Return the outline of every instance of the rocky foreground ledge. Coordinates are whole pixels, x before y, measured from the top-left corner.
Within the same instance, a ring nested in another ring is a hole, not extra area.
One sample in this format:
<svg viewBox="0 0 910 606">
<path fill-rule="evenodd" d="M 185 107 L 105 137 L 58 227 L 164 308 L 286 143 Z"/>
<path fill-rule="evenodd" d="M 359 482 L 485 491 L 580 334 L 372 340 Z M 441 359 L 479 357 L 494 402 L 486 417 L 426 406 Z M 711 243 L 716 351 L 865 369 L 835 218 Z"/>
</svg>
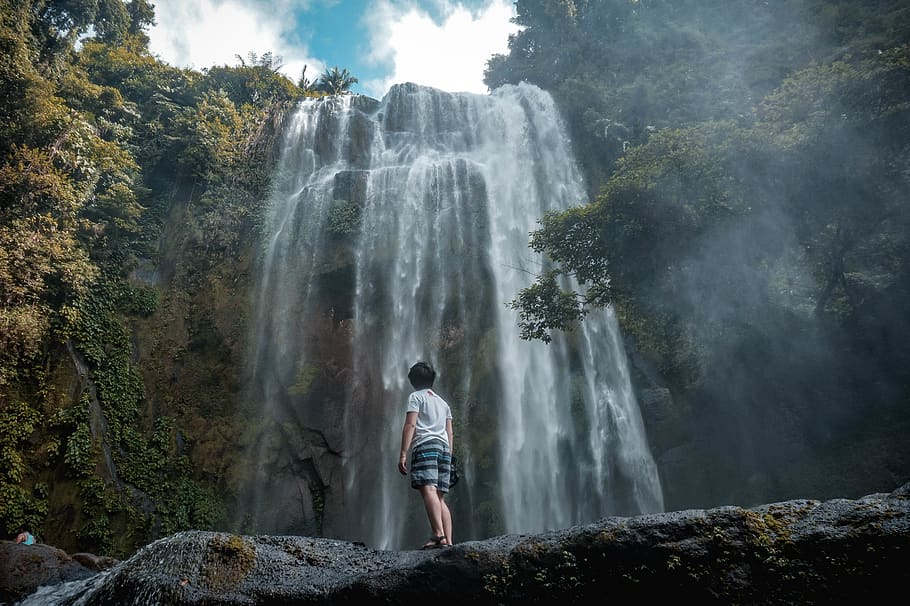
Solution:
<svg viewBox="0 0 910 606">
<path fill-rule="evenodd" d="M 856 500 L 794 500 L 752 508 L 726 507 L 630 517 L 609 517 L 595 523 L 538 535 L 507 535 L 430 551 L 382 551 L 339 540 L 286 536 L 246 536 L 196 531 L 179 533 L 146 546 L 130 558 L 88 578 L 37 590 L 19 604 L 147 605 L 261 605 L 382 603 L 387 604 L 444 603 L 450 604 L 611 603 L 671 598 L 699 604 L 837 604 L 868 603 L 905 594 L 910 578 L 910 487 L 909 483 L 894 492 L 870 495 Z"/>
</svg>

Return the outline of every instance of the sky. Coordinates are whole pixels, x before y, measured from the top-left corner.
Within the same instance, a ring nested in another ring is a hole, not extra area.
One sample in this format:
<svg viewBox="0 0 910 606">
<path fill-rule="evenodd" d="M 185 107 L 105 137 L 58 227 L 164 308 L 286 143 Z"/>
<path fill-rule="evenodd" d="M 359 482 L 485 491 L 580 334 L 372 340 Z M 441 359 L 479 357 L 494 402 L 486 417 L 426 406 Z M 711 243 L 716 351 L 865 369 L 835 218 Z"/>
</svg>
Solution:
<svg viewBox="0 0 910 606">
<path fill-rule="evenodd" d="M 280 71 L 297 83 L 305 65 L 307 78 L 312 81 L 329 68 L 347 69 L 358 81 L 351 90 L 380 100 L 394 83 L 413 82 L 452 92 L 488 93 L 482 79 L 487 60 L 495 53 L 507 53 L 508 36 L 519 29 L 511 20 L 515 13 L 513 0 L 154 0 L 156 23 L 149 31 L 151 52 L 173 66 L 202 70 L 206 67 L 241 64 L 238 55 L 248 62 L 251 53 L 261 56 L 269 51 L 282 59 Z"/>
</svg>

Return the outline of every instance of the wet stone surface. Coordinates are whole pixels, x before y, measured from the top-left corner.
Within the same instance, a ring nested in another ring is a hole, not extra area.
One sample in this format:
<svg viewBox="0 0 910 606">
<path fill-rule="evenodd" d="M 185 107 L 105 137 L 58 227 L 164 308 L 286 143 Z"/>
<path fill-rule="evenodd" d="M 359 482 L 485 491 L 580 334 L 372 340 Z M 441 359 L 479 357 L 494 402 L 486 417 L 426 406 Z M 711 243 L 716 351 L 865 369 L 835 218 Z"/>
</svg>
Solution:
<svg viewBox="0 0 910 606">
<path fill-rule="evenodd" d="M 101 573 L 80 569 L 88 578 L 59 586 L 52 598 L 48 587 L 21 602 L 22 606 L 33 604 L 137 605 L 156 604 L 347 604 L 360 603 L 405 604 L 430 599 L 435 603 L 507 604 L 600 602 L 608 595 L 612 601 L 687 598 L 701 604 L 829 604 L 869 602 L 900 592 L 910 579 L 907 556 L 910 551 L 910 484 L 891 493 L 827 501 L 795 500 L 747 509 L 732 506 L 629 517 L 610 517 L 591 524 L 539 535 L 508 535 L 427 551 L 384 551 L 345 541 L 295 536 L 245 536 L 199 531 L 179 533 L 150 544 L 126 560 Z M 4 573 L 8 575 L 11 550 L 22 546 L 3 546 Z M 59 556 L 59 563 L 45 561 L 49 571 L 61 570 L 69 558 Z M 7 600 L 16 588 L 6 581 Z"/>
</svg>

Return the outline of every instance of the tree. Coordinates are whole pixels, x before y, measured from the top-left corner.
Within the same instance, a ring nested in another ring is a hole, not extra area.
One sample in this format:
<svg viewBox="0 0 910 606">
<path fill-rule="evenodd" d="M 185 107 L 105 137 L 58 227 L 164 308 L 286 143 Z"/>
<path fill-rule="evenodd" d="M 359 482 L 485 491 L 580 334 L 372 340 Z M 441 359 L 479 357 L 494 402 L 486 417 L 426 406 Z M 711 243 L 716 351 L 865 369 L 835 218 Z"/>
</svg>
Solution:
<svg viewBox="0 0 910 606">
<path fill-rule="evenodd" d="M 234 56 L 240 61 L 240 66 L 216 66 L 205 70 L 206 77 L 199 83 L 198 94 L 223 90 L 233 102 L 239 106 L 250 104 L 262 107 L 276 101 L 281 102 L 297 98 L 301 94 L 293 82 L 279 71 L 283 65 L 281 56 L 268 52 L 258 56 L 255 52 L 249 52 L 245 60 L 240 54 Z"/>
<path fill-rule="evenodd" d="M 277 73 L 283 65 L 283 59 L 280 55 L 276 55 L 269 51 L 260 56 L 256 53 L 252 51 L 248 53 L 249 66 L 256 67 L 262 67 L 272 72 Z M 236 58 L 240 61 L 242 68 L 248 65 L 246 60 L 237 53 Z"/>
<path fill-rule="evenodd" d="M 336 66 L 325 71 L 320 77 L 316 85 L 317 89 L 332 94 L 342 94 L 348 92 L 353 85 L 359 81 L 356 77 L 352 76 L 346 68 L 340 69 Z"/>
<path fill-rule="evenodd" d="M 126 4 L 126 9 L 130 19 L 130 23 L 128 29 L 129 34 L 140 37 L 147 49 L 149 40 L 145 31 L 147 28 L 156 24 L 154 12 L 154 5 L 150 4 L 147 0 L 132 0 Z"/>
<path fill-rule="evenodd" d="M 306 74 L 308 66 L 304 65 L 302 69 L 301 75 L 297 83 L 298 88 L 299 88 L 306 93 L 310 91 L 314 83 L 307 78 Z"/>
<path fill-rule="evenodd" d="M 903 164 L 910 153 L 907 100 L 910 96 L 910 50 L 906 45 L 874 54 L 872 58 L 852 63 L 842 61 L 810 66 L 792 75 L 762 103 L 760 113 L 766 132 L 799 172 L 791 175 L 789 208 L 818 285 L 815 300 L 815 315 L 830 313 L 850 317 L 875 293 L 898 281 L 910 261 L 908 256 L 906 188 L 909 179 Z"/>
</svg>

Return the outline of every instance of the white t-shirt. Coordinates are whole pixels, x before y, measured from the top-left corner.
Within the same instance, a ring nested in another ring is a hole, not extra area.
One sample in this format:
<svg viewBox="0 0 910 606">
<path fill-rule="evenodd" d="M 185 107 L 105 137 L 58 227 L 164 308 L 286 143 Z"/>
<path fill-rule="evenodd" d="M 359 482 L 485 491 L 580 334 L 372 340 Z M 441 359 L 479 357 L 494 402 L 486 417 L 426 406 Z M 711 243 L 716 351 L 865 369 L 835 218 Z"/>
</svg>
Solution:
<svg viewBox="0 0 910 606">
<path fill-rule="evenodd" d="M 438 439 L 448 444 L 448 435 L 446 431 L 446 420 L 452 418 L 451 410 L 446 401 L 430 389 L 423 389 L 412 392 L 408 399 L 407 412 L 417 412 L 416 429 L 412 443 L 412 447 L 432 439 Z"/>
</svg>

